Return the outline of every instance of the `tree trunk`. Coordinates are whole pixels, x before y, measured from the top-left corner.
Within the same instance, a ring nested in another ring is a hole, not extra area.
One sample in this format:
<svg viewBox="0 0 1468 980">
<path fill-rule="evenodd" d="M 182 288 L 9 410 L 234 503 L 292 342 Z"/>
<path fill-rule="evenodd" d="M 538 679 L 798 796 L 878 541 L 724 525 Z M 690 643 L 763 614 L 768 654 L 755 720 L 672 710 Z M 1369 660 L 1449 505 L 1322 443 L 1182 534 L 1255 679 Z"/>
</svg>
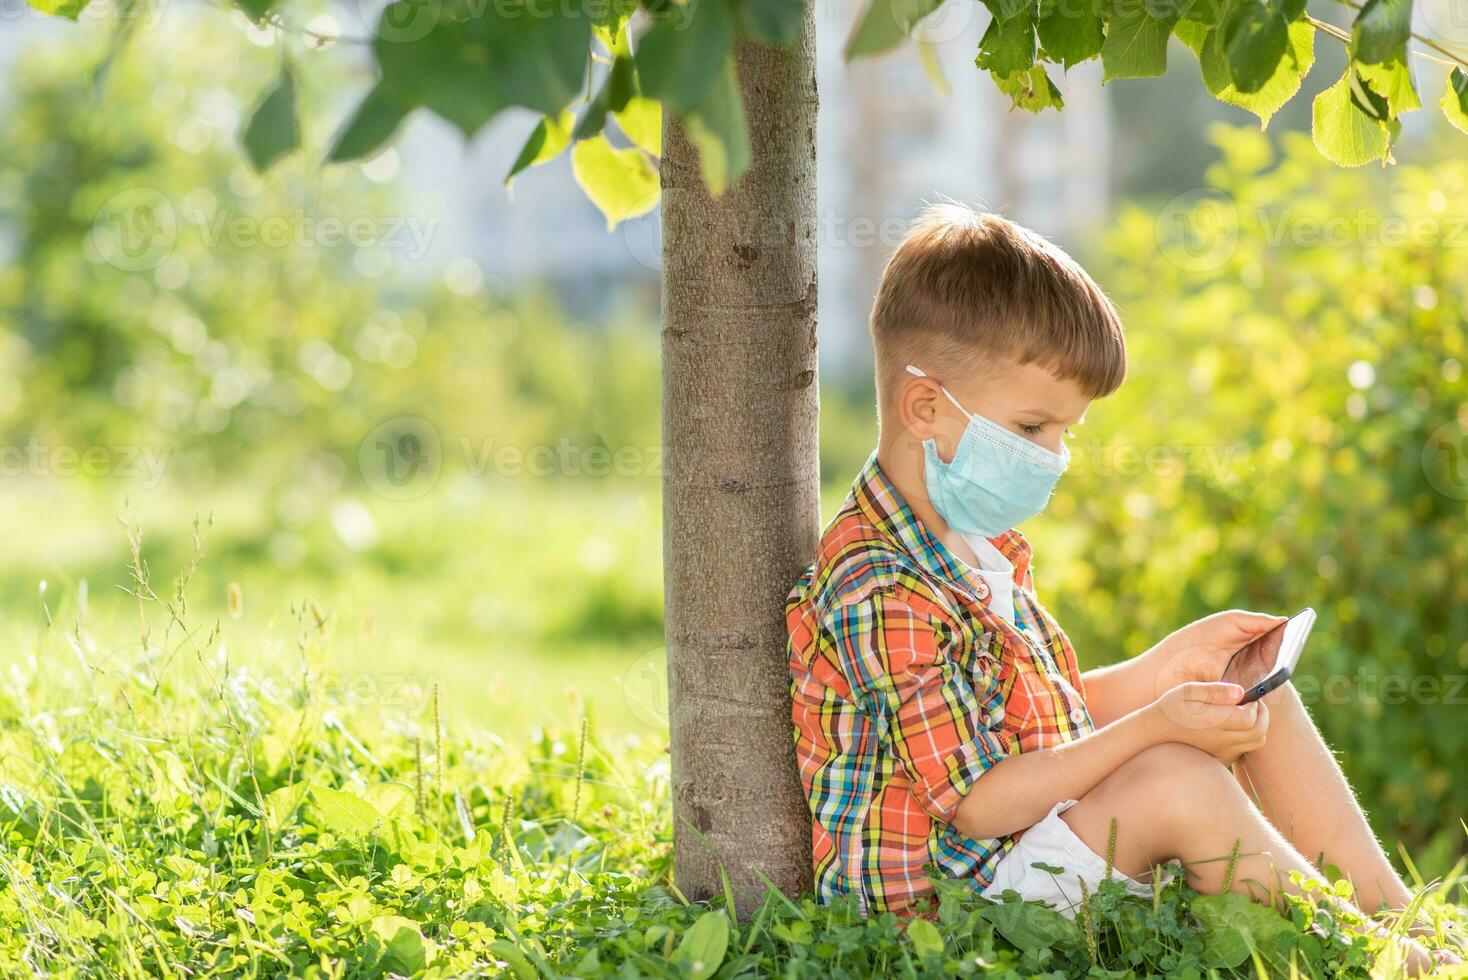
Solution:
<svg viewBox="0 0 1468 980">
<path fill-rule="evenodd" d="M 661 169 L 663 242 L 662 305 L 664 565 L 677 884 L 691 901 L 721 894 L 721 866 L 733 884 L 741 913 L 758 903 L 764 889 L 759 872 L 788 894 L 808 890 L 811 877 L 810 816 L 794 759 L 783 603 L 800 572 L 813 558 L 819 534 L 815 142 L 816 100 L 813 24 L 809 8 L 801 39 L 790 49 L 771 49 L 741 39 L 736 56 L 753 151 L 750 171 L 720 198 L 710 197 L 699 176 L 697 152 L 671 117 L 666 118 Z"/>
</svg>

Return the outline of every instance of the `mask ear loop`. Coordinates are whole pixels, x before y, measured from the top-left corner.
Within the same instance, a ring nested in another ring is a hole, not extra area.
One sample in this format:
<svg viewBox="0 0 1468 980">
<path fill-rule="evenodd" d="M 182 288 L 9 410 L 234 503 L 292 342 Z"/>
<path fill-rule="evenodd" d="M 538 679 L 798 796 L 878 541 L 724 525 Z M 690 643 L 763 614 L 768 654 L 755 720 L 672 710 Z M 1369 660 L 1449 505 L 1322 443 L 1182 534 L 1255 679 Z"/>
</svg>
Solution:
<svg viewBox="0 0 1468 980">
<path fill-rule="evenodd" d="M 948 400 L 966 419 L 973 420 L 973 414 L 964 408 L 945 386 L 939 382 L 938 386 Z M 919 378 L 929 379 L 928 375 L 918 367 L 909 364 L 904 367 L 907 373 Z"/>
</svg>

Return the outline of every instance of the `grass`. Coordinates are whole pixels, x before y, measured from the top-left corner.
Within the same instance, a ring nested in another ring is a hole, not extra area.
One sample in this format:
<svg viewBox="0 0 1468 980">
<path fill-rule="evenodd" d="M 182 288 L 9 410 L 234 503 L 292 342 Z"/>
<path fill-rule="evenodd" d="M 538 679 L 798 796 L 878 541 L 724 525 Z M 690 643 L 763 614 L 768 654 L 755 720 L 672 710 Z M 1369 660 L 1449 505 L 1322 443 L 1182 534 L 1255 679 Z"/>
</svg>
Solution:
<svg viewBox="0 0 1468 980">
<path fill-rule="evenodd" d="M 0 636 L 7 641 L 0 662 L 12 661 L 62 603 L 83 608 L 94 635 L 108 638 L 98 655 L 106 659 L 135 655 L 137 605 L 121 590 L 129 584 L 119 515 L 144 528 L 146 556 L 159 568 L 180 569 L 192 560 L 191 518 L 198 512 L 209 522 L 208 553 L 189 588 L 191 619 L 206 624 L 223 617 L 251 641 L 238 652 L 251 658 L 294 642 L 290 607 L 315 602 L 327 615 L 331 654 L 324 681 L 358 704 L 416 713 L 436 683 L 453 716 L 501 732 L 522 732 L 544 723 L 548 713 L 588 711 L 604 734 L 660 738 L 666 723 L 662 701 L 661 556 L 656 486 L 466 481 L 419 500 L 390 502 L 354 487 L 318 486 L 307 480 L 277 488 L 244 479 L 193 494 L 179 488 L 127 496 L 113 488 L 59 480 L 32 484 L 10 479 L 0 489 L 11 556 L 0 573 Z M 238 619 L 229 619 L 228 597 L 232 584 L 241 598 Z"/>
<path fill-rule="evenodd" d="M 671 823 L 664 733 L 644 701 L 630 724 L 589 724 L 587 698 L 565 688 L 564 662 L 545 667 L 542 687 L 520 689 L 521 713 L 541 723 L 519 728 L 481 701 L 469 712 L 455 706 L 444 684 L 415 665 L 391 671 L 384 638 L 317 601 L 299 600 L 267 610 L 247 586 L 229 590 L 201 556 L 208 528 L 160 548 L 176 578 L 154 576 L 144 541 L 111 598 L 81 601 L 79 589 L 49 589 L 33 626 L 12 626 L 12 658 L 0 689 L 0 974 L 90 977 L 381 976 L 987 976 L 1365 976 L 1380 947 L 1359 928 L 1302 899 L 1283 917 L 1234 897 L 1201 897 L 1174 883 L 1142 901 L 1104 884 L 1075 922 L 1033 904 L 987 904 L 958 883 L 940 883 L 940 914 L 904 929 L 890 914 L 863 919 L 849 902 L 825 906 L 772 893 L 752 916 L 684 900 L 671 879 Z M 1422 889 L 1424 916 L 1462 933 L 1461 878 Z M 1376 962 L 1377 976 L 1393 976 L 1389 955 Z M 355 673 L 352 658 L 378 666 Z"/>
</svg>

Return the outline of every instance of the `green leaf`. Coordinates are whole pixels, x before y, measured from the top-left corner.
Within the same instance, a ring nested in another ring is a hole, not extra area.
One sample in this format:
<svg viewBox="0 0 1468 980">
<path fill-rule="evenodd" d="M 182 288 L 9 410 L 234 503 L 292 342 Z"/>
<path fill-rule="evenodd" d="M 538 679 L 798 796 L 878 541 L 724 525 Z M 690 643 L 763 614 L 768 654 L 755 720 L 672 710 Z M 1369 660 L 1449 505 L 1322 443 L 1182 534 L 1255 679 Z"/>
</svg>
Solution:
<svg viewBox="0 0 1468 980">
<path fill-rule="evenodd" d="M 272 831 L 278 832 L 288 824 L 304 800 L 311 787 L 308 782 L 296 782 L 279 787 L 265 796 L 264 811 L 268 825 Z"/>
<path fill-rule="evenodd" d="M 1350 48 L 1354 60 L 1373 64 L 1396 60 L 1406 63 L 1407 57 L 1406 45 L 1411 31 L 1412 0 L 1366 0 L 1352 27 Z"/>
<path fill-rule="evenodd" d="M 413 814 L 415 807 L 415 797 L 413 791 L 402 782 L 380 782 L 367 787 L 362 793 L 362 797 L 376 812 L 389 819 L 406 819 Z"/>
<path fill-rule="evenodd" d="M 793 44 L 799 36 L 805 15 L 805 0 L 742 0 L 738 6 L 739 21 L 742 32 L 753 39 L 769 44 L 787 46 Z"/>
<path fill-rule="evenodd" d="M 241 11 L 252 21 L 260 24 L 280 0 L 235 0 L 235 6 Z"/>
<path fill-rule="evenodd" d="M 687 135 L 699 151 L 701 172 L 706 185 L 715 196 L 720 195 L 746 172 L 750 163 L 750 146 L 742 100 L 733 59 L 729 58 L 718 81 L 703 103 L 684 115 L 683 121 Z"/>
<path fill-rule="evenodd" d="M 707 980 L 715 974 L 725 958 L 729 940 L 729 920 L 722 911 L 712 910 L 701 914 L 681 940 L 672 957 L 673 962 L 682 968 L 686 976 L 693 980 Z"/>
<path fill-rule="evenodd" d="M 624 23 L 608 45 L 613 60 L 607 75 L 576 126 L 573 135 L 575 139 L 585 139 L 603 130 L 607 113 L 623 109 L 628 101 L 637 91 L 636 73 L 631 51 L 628 27 Z"/>
<path fill-rule="evenodd" d="M 441 0 L 396 0 L 382 14 L 373 48 L 382 72 L 382 83 L 404 103 L 424 106 L 471 135 L 507 106 L 520 106 L 555 116 L 581 91 L 589 55 L 592 21 L 577 4 L 555 9 L 552 16 L 533 16 L 513 5 L 487 4 L 479 15 L 462 20 L 449 19 L 439 8 Z M 415 23 L 428 17 L 426 30 L 405 32 L 401 25 Z"/>
<path fill-rule="evenodd" d="M 977 66 L 999 76 L 1010 76 L 1016 73 L 1028 71 L 1035 63 L 1036 49 L 1036 32 L 1031 16 L 1018 16 L 1007 20 L 993 18 L 980 42 L 980 52 L 976 60 Z"/>
<path fill-rule="evenodd" d="M 1272 76 L 1255 92 L 1243 93 L 1236 88 L 1220 42 L 1220 33 L 1191 22 L 1179 23 L 1176 34 L 1197 54 L 1205 86 L 1219 100 L 1246 110 L 1259 117 L 1262 129 L 1266 127 L 1274 114 L 1299 91 L 1303 79 L 1313 67 L 1315 27 L 1306 20 L 1289 24 L 1287 31 L 1289 45 L 1285 57 L 1281 58 Z"/>
<path fill-rule="evenodd" d="M 1006 940 L 1023 950 L 1050 949 L 1060 947 L 1078 947 L 1082 941 L 1080 930 L 1074 921 L 1043 905 L 1025 902 L 1007 902 L 1003 904 L 988 904 L 980 906 L 979 911 Z"/>
<path fill-rule="evenodd" d="M 343 162 L 370 156 L 391 139 L 403 120 L 413 107 L 379 82 L 370 92 L 335 137 L 328 155 L 328 162 Z"/>
<path fill-rule="evenodd" d="M 658 176 L 644 152 L 636 148 L 616 149 L 601 134 L 575 144 L 571 152 L 573 173 L 579 185 L 606 218 L 609 231 L 622 221 L 648 212 L 657 204 L 659 193 Z"/>
<path fill-rule="evenodd" d="M 399 915 L 384 915 L 371 919 L 370 930 L 385 943 L 386 950 L 385 965 L 402 974 L 417 974 L 422 972 L 432 960 L 436 952 L 436 944 L 424 938 L 418 923 Z"/>
<path fill-rule="evenodd" d="M 1229 66 L 1234 87 L 1241 93 L 1255 93 L 1273 77 L 1288 48 L 1288 22 L 1282 13 L 1258 0 L 1246 0 L 1234 8 L 1225 20 L 1220 32 L 1222 48 Z"/>
<path fill-rule="evenodd" d="M 937 927 L 931 921 L 921 918 L 914 918 L 909 921 L 906 932 L 908 938 L 920 958 L 941 957 L 944 952 L 944 944 L 942 936 Z"/>
<path fill-rule="evenodd" d="M 27 0 L 28 4 L 34 9 L 43 14 L 50 16 L 56 16 L 75 21 L 88 5 L 89 0 Z"/>
<path fill-rule="evenodd" d="M 1354 66 L 1358 76 L 1386 101 L 1390 118 L 1394 118 L 1404 112 L 1413 111 L 1421 108 L 1421 102 L 1416 90 L 1409 63 L 1394 60 L 1382 63 L 1358 63 Z"/>
<path fill-rule="evenodd" d="M 1003 77 L 995 76 L 994 81 L 1001 92 L 1010 96 L 1013 106 L 1036 114 L 1047 108 L 1063 109 L 1062 94 L 1050 78 L 1043 65 L 1037 63 L 1031 69 Z"/>
<path fill-rule="evenodd" d="M 1033 19 L 1036 5 L 1035 0 L 984 0 L 985 5 L 990 11 L 994 18 L 1007 21 L 1023 13 L 1029 13 Z"/>
<path fill-rule="evenodd" d="M 844 53 L 846 60 L 883 53 L 896 47 L 909 37 L 914 26 L 942 5 L 943 0 L 872 0 L 846 42 Z"/>
<path fill-rule="evenodd" d="M 1278 937 L 1293 931 L 1289 922 L 1271 909 L 1261 905 L 1238 893 L 1229 893 L 1217 896 L 1196 896 L 1189 907 L 1204 931 L 1204 965 L 1221 969 L 1230 969 L 1241 965 L 1255 951 L 1273 957 L 1275 941 Z"/>
<path fill-rule="evenodd" d="M 656 157 L 662 157 L 662 106 L 655 100 L 638 96 L 629 100 L 623 109 L 613 112 L 613 117 L 622 133 L 635 144 Z"/>
<path fill-rule="evenodd" d="M 532 131 L 504 179 L 505 184 L 510 184 L 515 176 L 530 167 L 541 164 L 557 156 L 569 145 L 574 117 L 568 109 L 555 118 L 544 116 Z"/>
<path fill-rule="evenodd" d="M 1385 126 L 1362 111 L 1352 93 L 1348 71 L 1339 81 L 1316 97 L 1312 109 L 1312 135 L 1315 145 L 1326 158 L 1341 166 L 1352 167 L 1384 159 L 1389 151 L 1389 139 Z"/>
<path fill-rule="evenodd" d="M 498 90 L 494 72 L 489 68 L 487 52 L 472 42 L 463 23 L 436 19 L 424 36 L 410 40 L 399 40 L 389 23 L 411 23 L 422 6 L 434 0 L 398 0 L 384 9 L 373 48 L 383 76 L 379 85 L 403 104 L 424 106 L 460 129 L 466 135 L 472 135 L 506 104 Z M 559 112 L 559 104 L 550 111 Z"/>
<path fill-rule="evenodd" d="M 510 974 L 517 980 L 538 980 L 539 975 L 534 966 L 521 950 L 508 940 L 500 939 L 490 944 L 489 950 L 497 958 L 507 964 Z"/>
<path fill-rule="evenodd" d="M 1449 122 L 1459 130 L 1468 133 L 1468 76 L 1459 68 L 1454 67 L 1447 80 L 1444 94 L 1439 104 Z"/>
<path fill-rule="evenodd" d="M 335 834 L 350 835 L 370 833 L 385 823 L 385 818 L 369 803 L 356 794 L 318 786 L 311 790 L 313 812 L 321 828 Z"/>
<path fill-rule="evenodd" d="M 1385 97 L 1376 91 L 1355 69 L 1353 65 L 1348 68 L 1347 74 L 1353 99 L 1357 107 L 1371 118 L 1384 122 L 1392 118 L 1389 105 Z"/>
<path fill-rule="evenodd" d="M 1210 27 L 1216 27 L 1220 25 L 1230 9 L 1227 0 L 1185 0 L 1181 9 L 1181 20 L 1185 22 L 1201 23 Z"/>
<path fill-rule="evenodd" d="M 585 83 L 590 51 L 592 20 L 583 11 L 583 4 L 555 5 L 553 17 L 527 13 L 536 9 L 529 4 L 521 11 L 516 4 L 509 4 L 506 17 L 480 17 L 468 21 L 470 38 L 487 57 L 499 98 L 506 106 L 520 106 L 546 114 L 556 114 L 577 96 Z M 488 9 L 495 10 L 501 5 L 490 4 Z"/>
<path fill-rule="evenodd" d="M 604 3 L 589 5 L 588 10 L 597 15 L 597 22 L 599 26 L 613 33 L 622 29 L 630 18 L 636 11 L 638 6 L 637 0 L 608 0 Z"/>
<path fill-rule="evenodd" d="M 1075 0 L 1040 0 L 1040 12 L 1037 26 L 1040 46 L 1049 58 L 1060 63 L 1066 68 L 1093 58 L 1101 51 L 1104 37 L 1101 18 L 1093 6 L 1083 11 L 1073 10 Z"/>
<path fill-rule="evenodd" d="M 660 101 L 667 110 L 681 113 L 699 104 L 718 81 L 720 71 L 730 54 L 733 38 L 733 26 L 724 3 L 717 0 L 703 0 L 697 4 L 657 18 L 651 28 L 638 44 L 635 55 L 637 74 L 644 94 Z"/>
<path fill-rule="evenodd" d="M 1301 19 L 1306 10 L 1307 0 L 1271 0 L 1290 23 Z"/>
<path fill-rule="evenodd" d="M 293 76 L 288 65 L 283 65 L 276 83 L 258 105 L 240 136 L 240 140 L 255 170 L 262 174 L 274 161 L 299 146 L 299 130 L 296 111 L 296 90 Z"/>
<path fill-rule="evenodd" d="M 1175 18 L 1159 19 L 1153 16 L 1146 4 L 1127 2 L 1109 21 L 1101 52 L 1103 64 L 1103 82 L 1118 78 L 1150 77 L 1162 75 L 1166 68 L 1166 47 Z"/>
</svg>

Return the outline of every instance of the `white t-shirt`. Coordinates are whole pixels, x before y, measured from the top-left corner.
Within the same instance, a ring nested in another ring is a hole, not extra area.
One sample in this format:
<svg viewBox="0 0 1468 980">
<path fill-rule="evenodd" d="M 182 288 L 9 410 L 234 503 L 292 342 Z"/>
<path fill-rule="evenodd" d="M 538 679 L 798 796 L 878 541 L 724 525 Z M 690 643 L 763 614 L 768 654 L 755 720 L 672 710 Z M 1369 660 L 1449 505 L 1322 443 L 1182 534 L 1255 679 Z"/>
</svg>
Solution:
<svg viewBox="0 0 1468 980">
<path fill-rule="evenodd" d="M 979 566 L 972 568 L 983 580 L 989 589 L 988 607 L 997 615 L 1011 625 L 1015 625 L 1013 564 L 986 538 L 975 535 L 962 534 L 963 538 L 979 561 Z"/>
</svg>

